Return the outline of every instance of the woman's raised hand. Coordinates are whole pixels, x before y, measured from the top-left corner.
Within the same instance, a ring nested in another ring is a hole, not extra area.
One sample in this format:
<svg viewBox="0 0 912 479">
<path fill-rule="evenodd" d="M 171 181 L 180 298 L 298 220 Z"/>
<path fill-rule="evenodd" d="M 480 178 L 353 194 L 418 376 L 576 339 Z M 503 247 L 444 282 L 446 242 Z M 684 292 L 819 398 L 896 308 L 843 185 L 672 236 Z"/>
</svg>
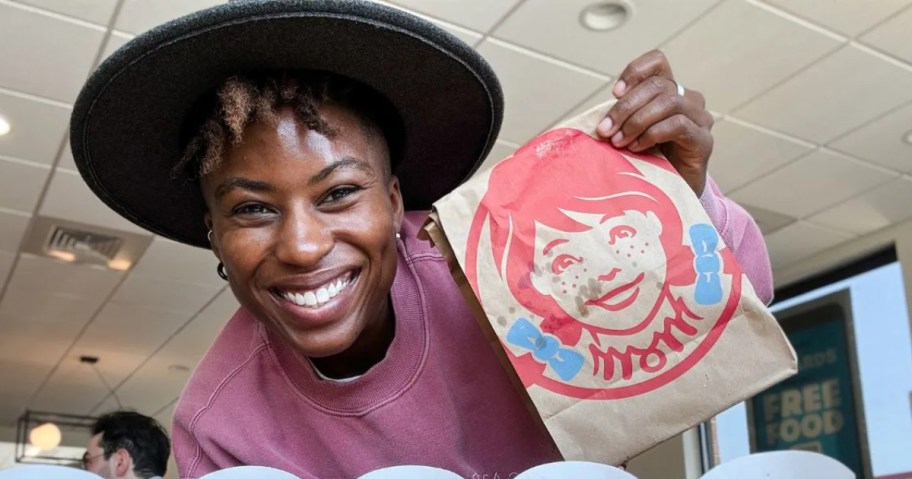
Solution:
<svg viewBox="0 0 912 479">
<path fill-rule="evenodd" d="M 696 91 L 682 88 L 675 80 L 668 60 L 660 50 L 653 50 L 632 61 L 623 71 L 612 91 L 618 100 L 598 126 L 597 133 L 618 148 L 627 148 L 631 151 L 638 152 L 657 146 L 699 197 L 702 193 L 706 182 L 708 162 L 713 146 L 711 130 L 714 121 L 713 117 L 705 108 L 705 100 L 702 94 Z"/>
</svg>

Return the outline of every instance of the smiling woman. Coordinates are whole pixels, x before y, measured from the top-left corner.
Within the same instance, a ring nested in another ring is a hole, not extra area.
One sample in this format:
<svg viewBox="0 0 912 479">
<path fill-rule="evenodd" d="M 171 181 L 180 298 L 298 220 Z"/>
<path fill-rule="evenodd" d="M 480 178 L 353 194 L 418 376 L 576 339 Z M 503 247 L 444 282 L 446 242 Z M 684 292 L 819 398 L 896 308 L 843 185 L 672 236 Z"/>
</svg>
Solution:
<svg viewBox="0 0 912 479">
<path fill-rule="evenodd" d="M 431 204 L 470 176 L 490 150 L 499 131 L 503 105 L 499 83 L 487 63 L 471 48 L 426 21 L 372 2 L 344 1 L 238 0 L 168 23 L 127 43 L 91 76 L 74 107 L 71 137 L 74 158 L 87 184 L 113 209 L 152 232 L 212 251 L 220 260 L 219 272 L 241 304 L 194 372 L 175 410 L 173 441 L 180 477 L 193 478 L 224 467 L 252 464 L 275 467 L 302 477 L 357 477 L 372 469 L 401 464 L 420 464 L 453 470 L 464 477 L 504 477 L 561 458 L 549 436 L 538 427 L 473 317 L 440 252 L 416 237 Z M 678 93 L 666 58 L 652 51 L 630 64 L 616 93 L 629 99 L 606 120 L 605 138 L 620 138 L 634 150 L 658 144 L 699 196 L 731 249 L 746 246 L 742 261 L 756 288 L 769 290 L 769 268 L 759 231 L 746 214 L 723 198 L 706 175 L 712 121 L 698 92 Z M 645 208 L 629 213 L 619 210 L 597 218 L 578 216 L 572 229 L 553 223 L 534 253 L 552 281 L 569 274 L 597 283 L 584 309 L 592 313 L 617 309 L 617 325 L 633 320 L 619 310 L 632 296 L 657 294 L 638 281 L 636 270 L 664 264 L 665 234 L 675 229 Z M 601 234 L 627 263 L 611 271 L 586 271 L 586 260 L 600 251 L 572 252 L 581 235 Z M 549 283 L 540 285 L 540 295 L 562 297 Z"/>
<path fill-rule="evenodd" d="M 262 79 L 260 85 L 273 85 L 239 101 L 229 93 L 237 90 L 235 78 L 221 88 L 215 112 L 224 114 L 208 121 L 197 138 L 206 138 L 205 149 L 193 142 L 184 158 L 191 164 L 200 163 L 202 192 L 209 210 L 205 218 L 214 254 L 222 261 L 231 287 L 241 304 L 331 377 L 346 377 L 361 374 L 382 358 L 392 338 L 392 322 L 388 294 L 395 272 L 395 235 L 401 226 L 403 208 L 397 177 L 391 176 L 386 142 L 376 126 L 331 98 L 313 97 L 310 87 L 288 95 L 306 83 L 289 76 Z M 231 141 L 208 133 L 232 129 Z M 257 105 L 256 121 L 248 122 L 243 113 L 253 116 L 250 105 Z M 198 160 L 191 159 L 196 151 L 207 152 Z"/>
</svg>

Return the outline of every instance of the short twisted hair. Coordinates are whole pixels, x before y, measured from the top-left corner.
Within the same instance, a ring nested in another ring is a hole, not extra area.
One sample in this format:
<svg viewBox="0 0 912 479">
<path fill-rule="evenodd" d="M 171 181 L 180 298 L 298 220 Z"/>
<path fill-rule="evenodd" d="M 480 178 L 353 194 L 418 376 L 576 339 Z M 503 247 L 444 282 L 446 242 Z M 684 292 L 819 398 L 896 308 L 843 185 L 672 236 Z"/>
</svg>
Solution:
<svg viewBox="0 0 912 479">
<path fill-rule="evenodd" d="M 164 428 L 153 418 L 131 411 L 115 411 L 102 416 L 97 420 L 92 429 L 93 436 L 101 433 L 100 444 L 106 460 L 119 449 L 124 449 L 129 453 L 133 461 L 135 474 L 142 478 L 150 478 L 156 476 L 165 476 L 168 458 L 170 454 L 170 443 Z"/>
<path fill-rule="evenodd" d="M 395 110 L 385 98 L 370 88 L 351 79 L 330 73 L 305 71 L 268 73 L 250 76 L 235 75 L 227 79 L 208 100 L 208 107 L 204 107 L 202 123 L 193 132 L 183 155 L 173 167 L 173 172 L 177 177 L 188 170 L 192 177 L 202 177 L 215 170 L 221 164 L 225 146 L 241 144 L 245 127 L 254 122 L 276 123 L 279 109 L 286 107 L 292 108 L 301 123 L 307 128 L 333 139 L 338 133 L 337 128 L 325 120 L 318 112 L 322 104 L 330 103 L 350 109 L 358 115 L 368 135 L 379 135 L 387 141 L 387 156 L 384 173 L 390 174 L 390 155 L 398 155 L 401 123 Z"/>
</svg>

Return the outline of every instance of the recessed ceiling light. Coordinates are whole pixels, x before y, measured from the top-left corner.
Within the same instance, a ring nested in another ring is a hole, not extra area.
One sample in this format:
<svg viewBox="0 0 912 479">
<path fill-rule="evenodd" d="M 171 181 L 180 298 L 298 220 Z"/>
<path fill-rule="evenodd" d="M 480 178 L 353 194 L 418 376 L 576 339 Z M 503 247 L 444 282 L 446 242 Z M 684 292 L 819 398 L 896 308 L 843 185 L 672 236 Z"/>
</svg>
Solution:
<svg viewBox="0 0 912 479">
<path fill-rule="evenodd" d="M 56 258 L 70 263 L 75 262 L 76 258 L 75 254 L 71 252 L 61 251 L 48 251 L 48 255 Z"/>
<path fill-rule="evenodd" d="M 627 1 L 621 0 L 608 0 L 591 4 L 583 9 L 580 15 L 580 23 L 586 28 L 595 31 L 608 31 L 616 29 L 622 25 L 632 16 L 633 10 L 632 4 Z"/>
<path fill-rule="evenodd" d="M 7 120 L 2 116 L 0 116 L 0 137 L 9 133 L 11 129 L 11 126 L 8 120 Z"/>
<path fill-rule="evenodd" d="M 129 269 L 133 264 L 128 260 L 118 259 L 114 259 L 107 263 L 109 268 L 120 271 L 125 271 Z"/>
<path fill-rule="evenodd" d="M 904 141 L 908 144 L 912 145 L 912 130 L 911 130 L 905 134 L 903 138 L 903 142 Z"/>
</svg>

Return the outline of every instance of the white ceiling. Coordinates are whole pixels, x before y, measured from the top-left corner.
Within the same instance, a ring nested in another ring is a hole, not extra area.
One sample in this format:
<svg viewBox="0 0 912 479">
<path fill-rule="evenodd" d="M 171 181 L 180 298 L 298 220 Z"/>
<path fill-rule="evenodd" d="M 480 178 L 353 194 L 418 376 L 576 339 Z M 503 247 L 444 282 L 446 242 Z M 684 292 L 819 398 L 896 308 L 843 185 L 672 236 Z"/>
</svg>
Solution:
<svg viewBox="0 0 912 479">
<path fill-rule="evenodd" d="M 610 97 L 610 85 L 631 58 L 653 47 L 664 48 L 682 84 L 702 91 L 719 120 L 715 128 L 716 146 L 710 170 L 724 190 L 753 213 L 766 234 L 775 268 L 912 217 L 912 146 L 902 141 L 912 125 L 912 0 L 820 2 L 816 0 L 633 0 L 635 15 L 622 29 L 602 34 L 579 26 L 580 9 L 596 0 L 397 0 L 392 2 L 430 18 L 473 46 L 490 61 L 504 84 L 507 106 L 502 135 L 490 158 L 499 159 L 547 127 Z M 68 115 L 79 88 L 94 66 L 135 34 L 176 16 L 219 2 L 211 0 L 0 0 L 0 114 L 11 120 L 13 131 L 0 139 L 0 428 L 11 425 L 26 407 L 72 413 L 99 413 L 118 405 L 98 376 L 77 358 L 84 354 L 100 356 L 98 370 L 115 389 L 121 403 L 169 422 L 174 402 L 193 367 L 237 304 L 216 273 L 213 255 L 157 237 L 130 272 L 107 271 L 19 253 L 33 215 L 51 216 L 132 232 L 143 232 L 105 208 L 78 178 L 66 141 Z"/>
</svg>

